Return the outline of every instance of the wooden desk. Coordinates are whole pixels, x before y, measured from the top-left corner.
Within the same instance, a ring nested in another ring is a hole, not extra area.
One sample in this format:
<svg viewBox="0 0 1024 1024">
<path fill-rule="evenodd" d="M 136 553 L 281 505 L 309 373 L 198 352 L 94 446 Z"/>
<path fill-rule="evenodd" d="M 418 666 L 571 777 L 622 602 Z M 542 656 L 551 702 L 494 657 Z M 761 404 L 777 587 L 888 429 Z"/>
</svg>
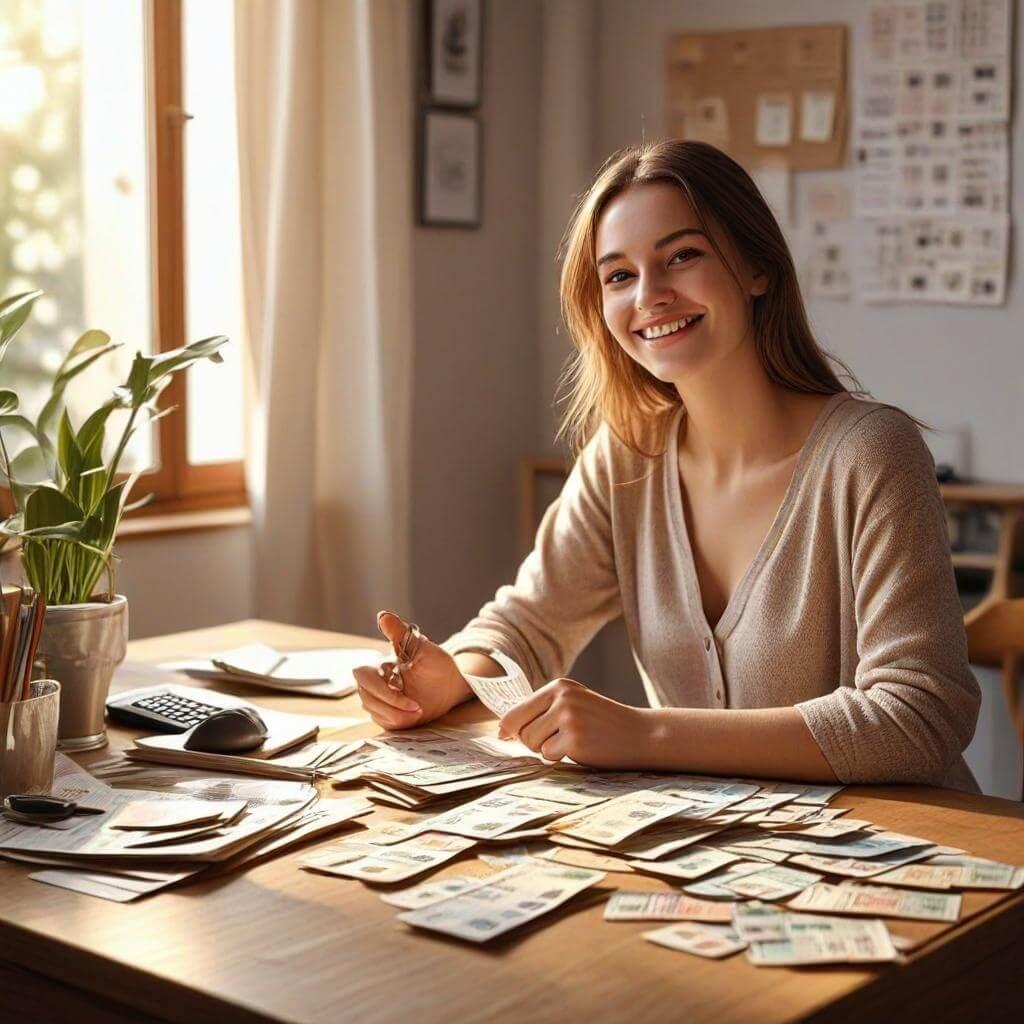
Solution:
<svg viewBox="0 0 1024 1024">
<path fill-rule="evenodd" d="M 302 872 L 292 851 L 241 873 L 194 882 L 133 904 L 119 905 L 32 882 L 28 866 L 0 861 L 0 1018 L 7 1021 L 144 1022 L 400 1022 L 461 1024 L 466 1021 L 547 1022 L 725 1022 L 877 1020 L 1003 1020 L 1024 1011 L 1024 894 L 966 893 L 963 920 L 953 927 L 893 921 L 893 932 L 926 941 L 903 964 L 874 969 L 758 969 L 742 955 L 717 963 L 655 947 L 639 938 L 649 924 L 605 924 L 600 906 L 591 906 L 491 948 L 476 948 L 408 930 L 363 883 Z M 1024 807 L 1017 803 L 921 787 L 855 787 L 836 800 L 874 823 L 968 849 L 978 855 L 1024 865 Z M 130 658 L 155 661 L 260 639 L 284 647 L 368 643 L 362 638 L 250 622 L 130 644 Z M 260 693 L 261 703 L 304 712 L 342 714 L 355 710 L 355 698 L 334 703 Z M 668 889 L 660 880 L 618 875 L 608 881 L 625 888 Z M 480 720 L 480 709 L 464 705 L 451 720 Z M 113 730 L 111 747 L 123 746 L 131 733 Z M 446 867 L 448 873 L 464 873 L 471 861 Z M 86 765 L 104 752 L 80 755 Z"/>
</svg>

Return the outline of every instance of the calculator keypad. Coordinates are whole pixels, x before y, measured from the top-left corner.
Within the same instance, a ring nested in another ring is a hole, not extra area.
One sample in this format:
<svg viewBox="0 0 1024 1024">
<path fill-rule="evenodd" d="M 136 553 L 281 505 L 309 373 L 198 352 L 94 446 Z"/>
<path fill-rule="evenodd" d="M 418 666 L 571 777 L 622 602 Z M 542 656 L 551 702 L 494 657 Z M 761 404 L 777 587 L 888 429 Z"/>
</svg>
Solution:
<svg viewBox="0 0 1024 1024">
<path fill-rule="evenodd" d="M 222 708 L 170 693 L 161 693 L 141 698 L 133 702 L 131 706 L 158 715 L 184 727 L 192 727 Z"/>
</svg>

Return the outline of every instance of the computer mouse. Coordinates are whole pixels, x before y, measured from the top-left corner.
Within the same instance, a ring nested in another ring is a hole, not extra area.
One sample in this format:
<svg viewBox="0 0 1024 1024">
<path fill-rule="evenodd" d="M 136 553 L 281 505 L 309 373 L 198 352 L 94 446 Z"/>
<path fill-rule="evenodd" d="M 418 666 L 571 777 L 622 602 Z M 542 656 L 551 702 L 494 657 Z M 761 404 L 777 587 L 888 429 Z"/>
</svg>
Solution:
<svg viewBox="0 0 1024 1024">
<path fill-rule="evenodd" d="M 266 724 L 257 711 L 247 708 L 229 708 L 217 712 L 193 727 L 184 744 L 184 749 L 219 754 L 234 754 L 248 751 L 260 746 L 269 734 Z"/>
</svg>

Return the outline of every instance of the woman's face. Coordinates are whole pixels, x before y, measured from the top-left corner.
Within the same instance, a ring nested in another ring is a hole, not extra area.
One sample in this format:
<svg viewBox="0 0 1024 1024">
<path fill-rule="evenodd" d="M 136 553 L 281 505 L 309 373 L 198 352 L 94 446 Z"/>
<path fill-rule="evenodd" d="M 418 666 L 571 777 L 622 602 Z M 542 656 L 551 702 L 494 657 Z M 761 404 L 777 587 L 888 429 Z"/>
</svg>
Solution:
<svg viewBox="0 0 1024 1024">
<path fill-rule="evenodd" d="M 596 236 L 597 269 L 603 301 L 603 315 L 609 331 L 626 353 L 660 380 L 678 384 L 695 373 L 726 359 L 746 344 L 750 334 L 752 297 L 765 292 L 767 278 L 751 270 L 722 232 L 715 230 L 715 240 L 735 270 L 741 285 L 700 228 L 700 223 L 682 189 L 668 183 L 632 185 L 610 202 L 601 215 Z"/>
</svg>

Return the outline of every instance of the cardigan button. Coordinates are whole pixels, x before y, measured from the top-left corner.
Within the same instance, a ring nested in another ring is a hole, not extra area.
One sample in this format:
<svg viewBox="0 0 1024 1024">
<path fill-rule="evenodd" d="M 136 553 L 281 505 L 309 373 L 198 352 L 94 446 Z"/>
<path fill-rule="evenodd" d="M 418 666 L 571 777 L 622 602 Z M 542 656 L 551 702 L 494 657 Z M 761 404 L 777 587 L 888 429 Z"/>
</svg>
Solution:
<svg viewBox="0 0 1024 1024">
<path fill-rule="evenodd" d="M 704 645 L 706 652 L 709 652 L 711 648 L 711 641 L 710 637 L 705 637 Z"/>
<path fill-rule="evenodd" d="M 722 695 L 721 690 L 716 690 L 715 694 L 715 698 L 717 701 L 721 701 L 722 697 Z"/>
</svg>

